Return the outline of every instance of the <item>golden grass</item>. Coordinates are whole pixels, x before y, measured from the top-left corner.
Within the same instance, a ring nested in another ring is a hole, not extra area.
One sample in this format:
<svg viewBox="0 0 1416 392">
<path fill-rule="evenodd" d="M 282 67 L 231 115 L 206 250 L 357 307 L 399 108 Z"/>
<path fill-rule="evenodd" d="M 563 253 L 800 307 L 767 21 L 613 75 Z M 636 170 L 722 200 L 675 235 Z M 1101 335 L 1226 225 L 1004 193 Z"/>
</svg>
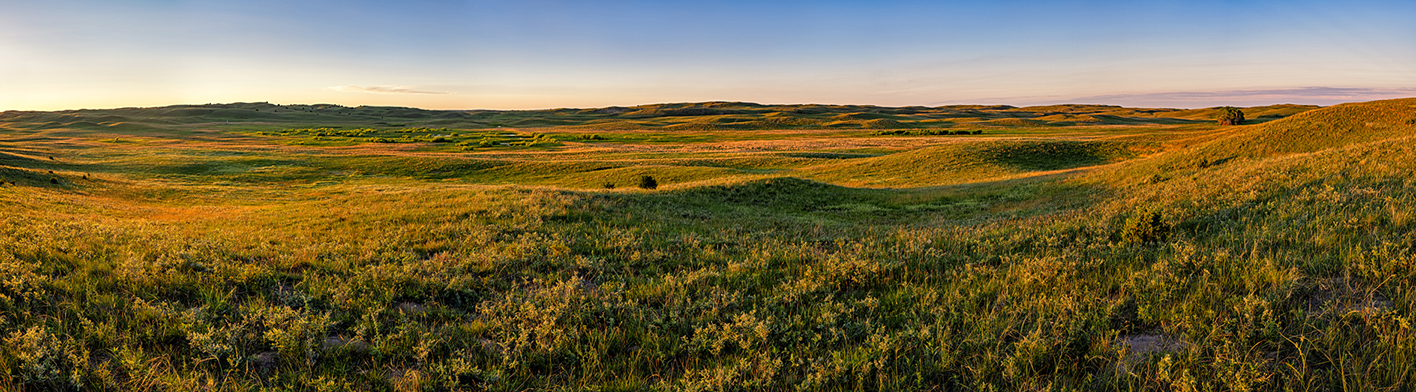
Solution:
<svg viewBox="0 0 1416 392">
<path fill-rule="evenodd" d="M 141 137 L 26 128 L 0 144 L 0 169 L 64 177 L 59 186 L 27 177 L 0 190 L 0 390 L 1404 390 L 1416 385 L 1416 337 L 1409 326 L 1416 297 L 1416 250 L 1409 246 L 1416 223 L 1416 134 L 1407 122 L 1414 100 L 1392 100 L 1325 108 L 1253 125 L 1219 129 L 1207 124 L 1012 129 L 973 137 L 871 136 L 793 129 L 679 143 L 619 139 L 536 148 L 440 151 L 416 143 L 339 146 L 290 145 L 223 132 Z M 808 115 L 879 112 L 893 116 L 1036 114 L 1155 116 L 1173 112 L 1073 105 L 1044 108 L 948 107 L 914 113 L 885 113 L 895 108 L 801 106 Z M 682 109 L 757 110 L 752 104 L 710 103 L 633 108 L 662 114 Z M 661 179 L 653 192 L 623 184 L 648 173 Z M 34 114 L 40 120 L 81 121 L 66 114 Z M 303 113 L 356 108 L 290 107 Z"/>
</svg>

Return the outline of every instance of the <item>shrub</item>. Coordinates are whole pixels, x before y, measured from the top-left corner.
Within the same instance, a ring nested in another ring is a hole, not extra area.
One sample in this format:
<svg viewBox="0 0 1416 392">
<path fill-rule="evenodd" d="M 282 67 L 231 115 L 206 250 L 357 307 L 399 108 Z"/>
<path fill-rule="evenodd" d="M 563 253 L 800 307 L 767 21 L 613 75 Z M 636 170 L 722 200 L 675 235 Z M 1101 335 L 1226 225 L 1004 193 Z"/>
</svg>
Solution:
<svg viewBox="0 0 1416 392">
<path fill-rule="evenodd" d="M 1121 236 L 1125 242 L 1142 244 L 1147 243 L 1155 243 L 1163 241 L 1168 237 L 1170 228 L 1159 211 L 1153 210 L 1145 210 L 1134 214 L 1126 220 L 1123 226 Z"/>
<path fill-rule="evenodd" d="M 57 178 L 53 177 L 50 178 L 50 183 L 53 184 L 59 184 L 59 180 Z"/>
<path fill-rule="evenodd" d="M 656 180 L 651 176 L 645 175 L 640 177 L 639 185 L 638 186 L 643 189 L 656 189 L 658 184 Z"/>
<path fill-rule="evenodd" d="M 1219 125 L 1241 125 L 1245 120 L 1243 112 L 1238 108 L 1228 106 L 1219 108 L 1220 113 L 1218 119 Z"/>
<path fill-rule="evenodd" d="M 82 377 L 79 367 L 85 356 L 60 336 L 38 326 L 33 326 L 25 330 L 15 330 L 5 337 L 4 343 L 18 361 L 18 372 L 24 383 L 43 387 L 35 389 L 54 390 L 69 390 L 83 387 Z"/>
</svg>

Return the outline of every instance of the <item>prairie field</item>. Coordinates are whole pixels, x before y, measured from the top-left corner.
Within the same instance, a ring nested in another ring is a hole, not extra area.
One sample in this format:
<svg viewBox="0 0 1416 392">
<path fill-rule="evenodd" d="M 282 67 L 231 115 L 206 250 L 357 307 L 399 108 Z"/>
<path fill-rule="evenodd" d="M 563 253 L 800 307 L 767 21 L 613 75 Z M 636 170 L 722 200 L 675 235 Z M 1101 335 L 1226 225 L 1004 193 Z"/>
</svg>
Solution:
<svg viewBox="0 0 1416 392">
<path fill-rule="evenodd" d="M 0 114 L 0 390 L 243 391 L 611 391 L 902 390 L 973 391 L 1157 390 L 1172 391 L 1399 391 L 1416 389 L 1416 335 L 1412 329 L 1416 265 L 1416 98 L 1321 106 L 1282 105 L 1244 108 L 1245 125 L 1218 126 L 1218 109 L 1179 110 L 1087 105 L 893 107 L 716 102 L 530 111 L 435 111 L 405 108 L 245 103 Z"/>
</svg>

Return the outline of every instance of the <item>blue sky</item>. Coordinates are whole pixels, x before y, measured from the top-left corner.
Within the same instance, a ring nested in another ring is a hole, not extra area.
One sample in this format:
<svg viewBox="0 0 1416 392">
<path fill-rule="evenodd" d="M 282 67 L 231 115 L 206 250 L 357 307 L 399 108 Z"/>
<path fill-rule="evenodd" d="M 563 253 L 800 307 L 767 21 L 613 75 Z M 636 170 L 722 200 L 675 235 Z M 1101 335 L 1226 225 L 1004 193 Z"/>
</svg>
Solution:
<svg viewBox="0 0 1416 392">
<path fill-rule="evenodd" d="M 834 103 L 893 105 L 1102 103 L 1132 106 L 1195 107 L 1284 103 L 1326 104 L 1416 95 L 1416 2 L 1402 1 L 985 1 L 726 1 L 704 2 L 648 1 L 183 1 L 0 1 L 0 109 L 42 110 L 246 101 L 410 106 L 441 109 L 585 107 L 716 100 L 770 103 Z"/>
</svg>

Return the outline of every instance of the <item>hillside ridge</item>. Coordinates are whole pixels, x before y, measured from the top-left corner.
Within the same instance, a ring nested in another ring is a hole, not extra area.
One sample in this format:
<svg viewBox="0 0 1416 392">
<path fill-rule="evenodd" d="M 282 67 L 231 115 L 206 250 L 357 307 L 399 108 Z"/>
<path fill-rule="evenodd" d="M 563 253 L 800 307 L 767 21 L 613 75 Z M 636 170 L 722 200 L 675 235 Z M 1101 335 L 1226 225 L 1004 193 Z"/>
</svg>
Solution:
<svg viewBox="0 0 1416 392">
<path fill-rule="evenodd" d="M 182 130 L 211 125 L 270 124 L 395 127 L 404 126 L 465 128 L 510 128 L 583 130 L 661 129 L 679 131 L 721 131 L 774 129 L 969 129 L 1130 125 L 1177 125 L 1206 123 L 1216 118 L 1216 109 L 1127 108 L 1122 106 L 1073 104 L 1021 107 L 1002 105 L 968 105 L 887 107 L 868 105 L 778 104 L 715 101 L 707 102 L 649 104 L 624 107 L 542 109 L 538 110 L 436 110 L 389 106 L 346 106 L 334 104 L 275 104 L 259 102 L 49 111 L 0 111 L 0 124 L 23 129 L 78 129 L 119 132 Z M 1244 108 L 1255 121 L 1267 121 L 1318 108 L 1314 106 L 1285 104 Z"/>
</svg>

